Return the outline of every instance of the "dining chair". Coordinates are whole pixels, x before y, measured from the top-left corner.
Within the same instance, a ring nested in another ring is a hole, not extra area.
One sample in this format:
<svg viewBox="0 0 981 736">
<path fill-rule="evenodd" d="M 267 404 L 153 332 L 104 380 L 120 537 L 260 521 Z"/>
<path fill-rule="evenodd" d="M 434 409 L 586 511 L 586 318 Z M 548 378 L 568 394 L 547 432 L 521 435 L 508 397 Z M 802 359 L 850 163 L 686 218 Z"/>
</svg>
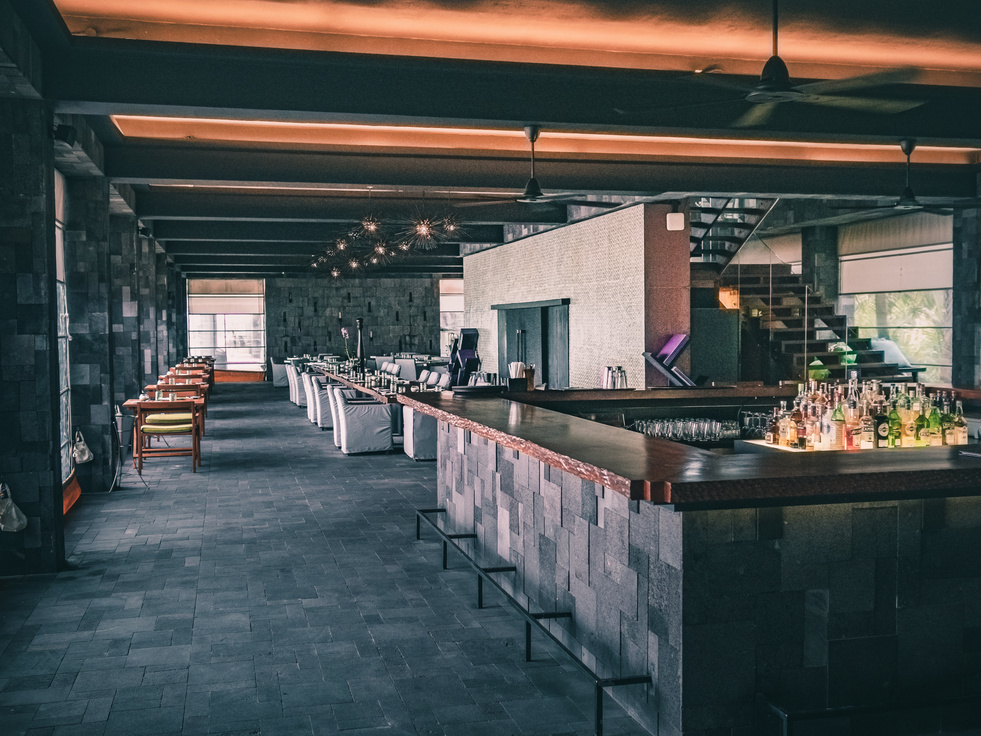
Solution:
<svg viewBox="0 0 981 736">
<path fill-rule="evenodd" d="M 191 456 L 193 473 L 201 463 L 200 440 L 203 420 L 198 402 L 192 399 L 170 400 L 142 400 L 137 403 L 134 425 L 134 463 L 138 473 L 142 474 L 143 464 L 147 459 L 163 456 Z M 170 446 L 163 438 L 175 436 L 189 436 L 189 447 Z M 153 440 L 164 441 L 163 446 L 153 446 Z"/>
</svg>

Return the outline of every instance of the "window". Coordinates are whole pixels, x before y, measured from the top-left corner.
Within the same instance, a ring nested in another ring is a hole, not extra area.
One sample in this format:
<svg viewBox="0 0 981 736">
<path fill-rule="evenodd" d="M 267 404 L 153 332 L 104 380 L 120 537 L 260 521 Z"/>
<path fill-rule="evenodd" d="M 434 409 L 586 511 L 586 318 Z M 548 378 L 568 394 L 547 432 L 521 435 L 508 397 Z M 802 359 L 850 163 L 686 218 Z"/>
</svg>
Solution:
<svg viewBox="0 0 981 736">
<path fill-rule="evenodd" d="M 190 279 L 188 283 L 188 337 L 189 353 L 193 355 L 209 355 L 215 357 L 215 368 L 225 370 L 264 370 L 266 362 L 264 280 L 218 280 Z"/>
<path fill-rule="evenodd" d="M 886 337 L 894 341 L 913 365 L 928 368 L 919 375 L 923 383 L 951 383 L 952 345 L 952 246 L 944 245 L 843 257 L 841 264 L 841 287 L 840 311 L 847 316 L 849 326 L 856 328 L 859 338 Z"/>
<path fill-rule="evenodd" d="M 75 468 L 72 454 L 73 442 L 71 403 L 71 388 L 69 362 L 69 330 L 64 250 L 65 216 L 65 181 L 63 175 L 55 171 L 55 228 L 56 250 L 56 296 L 58 315 L 58 330 L 57 337 L 58 351 L 59 425 L 62 482 L 66 482 Z"/>
<path fill-rule="evenodd" d="M 441 279 L 439 283 L 440 287 L 440 341 L 441 355 L 448 356 L 453 340 L 458 337 L 464 324 L 464 279 Z"/>
</svg>

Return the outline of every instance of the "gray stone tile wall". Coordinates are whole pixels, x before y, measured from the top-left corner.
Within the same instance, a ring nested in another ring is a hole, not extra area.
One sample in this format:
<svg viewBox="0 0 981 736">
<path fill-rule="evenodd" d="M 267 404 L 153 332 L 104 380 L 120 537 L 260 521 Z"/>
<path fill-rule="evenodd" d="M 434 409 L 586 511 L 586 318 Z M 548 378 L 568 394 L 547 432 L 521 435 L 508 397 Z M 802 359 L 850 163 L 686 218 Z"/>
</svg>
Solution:
<svg viewBox="0 0 981 736">
<path fill-rule="evenodd" d="M 0 569 L 4 575 L 56 571 L 64 561 L 57 381 L 57 322 L 52 143 L 48 134 L 52 117 L 40 101 L 0 99 L 0 218 L 0 473 L 11 487 L 14 500 L 29 518 L 27 530 L 14 533 L 0 533 Z"/>
<path fill-rule="evenodd" d="M 592 667 L 604 675 L 650 674 L 655 686 L 613 689 L 612 695 L 651 733 L 693 736 L 746 736 L 759 732 L 753 702 L 758 692 L 790 710 L 884 704 L 981 691 L 981 498 L 959 498 L 729 510 L 677 512 L 645 502 L 630 502 L 620 495 L 443 422 L 438 435 L 438 505 L 447 507 L 447 521 L 455 531 L 477 533 L 474 554 L 486 564 L 515 564 L 514 593 L 533 611 L 571 610 L 572 623 L 554 622 L 551 629 Z M 897 733 L 899 714 L 884 713 L 815 722 L 813 734 L 841 727 L 844 733 Z M 926 706 L 915 715 L 930 725 L 960 715 Z"/>
<path fill-rule="evenodd" d="M 114 426 L 112 392 L 112 358 L 109 268 L 109 186 L 107 178 L 66 179 L 68 208 L 65 236 L 65 256 L 69 319 L 72 416 L 74 427 L 81 431 L 94 455 L 93 461 L 76 466 L 82 492 L 105 492 L 111 486 L 113 471 L 111 464 Z"/>
<path fill-rule="evenodd" d="M 313 276 L 304 278 L 266 279 L 266 322 L 268 355 L 277 358 L 300 354 L 335 353 L 344 356 L 346 347 L 339 328 L 346 326 L 352 330 L 350 349 L 352 356 L 356 348 L 354 333 L 355 318 L 363 318 L 367 355 L 379 355 L 405 351 L 439 354 L 439 311 L 438 280 L 432 277 L 372 278 L 335 281 Z"/>
<path fill-rule="evenodd" d="M 952 298 L 953 318 L 952 353 L 952 386 L 974 389 L 981 384 L 981 294 L 981 284 L 979 280 L 979 268 L 981 264 L 981 209 L 975 208 L 955 209 L 953 216 L 953 243 L 954 257 Z"/>
<path fill-rule="evenodd" d="M 448 521 L 456 530 L 477 532 L 476 554 L 489 565 L 506 561 L 519 569 L 513 580 L 513 593 L 531 611 L 572 611 L 571 623 L 555 620 L 549 628 L 593 670 L 604 676 L 627 676 L 650 673 L 657 687 L 633 686 L 615 688 L 609 692 L 648 731 L 665 735 L 679 733 L 682 714 L 681 663 L 682 622 L 681 613 L 681 515 L 655 505 L 630 502 L 623 496 L 463 430 L 440 423 L 438 438 L 438 505 L 448 508 Z"/>
<path fill-rule="evenodd" d="M 143 384 L 144 375 L 139 324 L 139 287 L 137 279 L 137 271 L 139 267 L 139 253 L 137 246 L 136 219 L 129 216 L 111 216 L 110 221 L 109 245 L 112 294 L 111 301 L 113 357 L 114 365 L 113 388 L 113 402 L 121 404 L 127 399 L 138 395 Z"/>
</svg>

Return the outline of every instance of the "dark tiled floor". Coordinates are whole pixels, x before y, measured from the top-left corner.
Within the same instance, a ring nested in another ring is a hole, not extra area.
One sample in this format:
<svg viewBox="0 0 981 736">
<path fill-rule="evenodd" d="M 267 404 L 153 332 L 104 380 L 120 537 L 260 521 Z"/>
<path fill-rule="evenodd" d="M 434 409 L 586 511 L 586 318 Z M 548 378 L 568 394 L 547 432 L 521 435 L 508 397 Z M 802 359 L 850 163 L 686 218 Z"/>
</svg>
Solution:
<svg viewBox="0 0 981 736">
<path fill-rule="evenodd" d="M 156 459 L 145 468 L 146 488 L 127 465 L 121 489 L 107 497 L 84 497 L 70 515 L 66 535 L 72 570 L 56 575 L 0 580 L 0 735 L 5 736 L 138 736 L 144 734 L 310 735 L 331 734 L 584 734 L 592 732 L 592 683 L 537 633 L 534 663 L 523 662 L 523 623 L 490 595 L 485 609 L 476 609 L 474 576 L 462 570 L 441 571 L 439 543 L 414 540 L 414 509 L 434 504 L 435 463 L 414 463 L 401 453 L 346 458 L 286 397 L 286 390 L 254 385 L 219 385 L 211 405 L 203 468 L 191 475 L 187 458 Z M 641 733 L 607 697 L 606 734 Z"/>
</svg>

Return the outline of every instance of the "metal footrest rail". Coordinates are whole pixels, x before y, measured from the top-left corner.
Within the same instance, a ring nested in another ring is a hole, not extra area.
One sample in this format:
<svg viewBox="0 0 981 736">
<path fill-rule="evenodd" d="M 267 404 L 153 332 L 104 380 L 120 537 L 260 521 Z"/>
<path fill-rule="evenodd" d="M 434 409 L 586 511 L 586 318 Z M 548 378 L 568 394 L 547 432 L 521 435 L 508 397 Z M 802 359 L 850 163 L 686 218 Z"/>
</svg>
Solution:
<svg viewBox="0 0 981 736">
<path fill-rule="evenodd" d="M 513 596 L 491 576 L 495 574 L 516 572 L 517 568 L 513 565 L 497 566 L 480 566 L 455 540 L 461 539 L 477 539 L 477 535 L 472 533 L 458 534 L 446 532 L 427 514 L 446 514 L 445 507 L 416 510 L 416 538 L 421 541 L 421 522 L 425 521 L 440 537 L 442 542 L 442 567 L 447 570 L 447 550 L 451 544 L 466 562 L 477 574 L 477 608 L 483 608 L 483 585 L 485 580 L 502 595 L 505 599 L 525 620 L 525 660 L 531 662 L 531 633 L 533 624 L 564 652 L 570 657 L 572 661 L 595 682 L 595 706 L 594 729 L 596 736 L 603 736 L 603 696 L 605 688 L 626 685 L 651 684 L 650 674 L 626 677 L 605 678 L 592 671 L 585 663 L 547 628 L 543 625 L 542 621 L 563 618 L 572 619 L 572 612 L 530 612 Z"/>
</svg>

